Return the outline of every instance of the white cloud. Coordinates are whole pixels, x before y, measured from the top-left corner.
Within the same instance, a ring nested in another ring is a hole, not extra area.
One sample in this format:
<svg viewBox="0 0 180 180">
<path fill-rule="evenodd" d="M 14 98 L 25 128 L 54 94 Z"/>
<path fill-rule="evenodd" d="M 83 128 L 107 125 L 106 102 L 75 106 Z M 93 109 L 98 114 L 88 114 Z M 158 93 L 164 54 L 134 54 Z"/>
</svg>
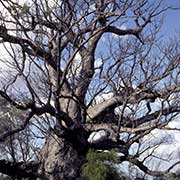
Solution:
<svg viewBox="0 0 180 180">
<path fill-rule="evenodd" d="M 75 56 L 71 66 L 71 70 L 73 75 L 76 74 L 76 75 L 79 74 L 80 70 L 81 72 L 82 64 L 82 57 L 78 51 Z"/>
<path fill-rule="evenodd" d="M 95 61 L 95 67 L 98 67 L 102 65 L 102 59 L 101 58 L 97 58 Z"/>
<path fill-rule="evenodd" d="M 1 73 L 6 71 L 11 69 L 10 68 L 8 65 L 8 60 L 10 57 L 10 56 L 6 50 L 3 44 L 0 44 L 1 53 L 0 58 L 0 76 L 1 74 Z M 10 47 L 9 43 L 5 43 L 6 48 L 10 51 Z"/>
<path fill-rule="evenodd" d="M 90 5 L 88 9 L 89 9 L 89 12 L 96 10 L 95 3 L 94 3 Z"/>
<path fill-rule="evenodd" d="M 107 93 L 104 93 L 95 97 L 95 101 L 97 104 L 102 102 L 106 100 L 111 98 L 113 95 L 113 93 L 111 92 Z"/>
<path fill-rule="evenodd" d="M 104 140 L 108 139 L 109 133 L 105 130 L 99 130 L 101 131 L 93 132 L 91 133 L 88 139 L 88 142 L 91 143 L 91 144 L 100 142 Z"/>
<path fill-rule="evenodd" d="M 176 131 L 172 131 L 164 130 L 154 129 L 151 133 L 143 138 L 142 143 L 143 150 L 143 148 L 147 148 L 153 145 L 157 144 L 157 146 L 154 151 L 153 154 L 153 156 L 151 156 L 151 159 L 148 158 L 146 163 L 149 168 L 163 171 L 164 170 L 165 170 L 169 167 L 174 163 L 178 161 L 179 161 L 180 145 L 180 139 L 179 141 L 180 132 Z M 152 149 L 148 149 L 148 150 L 144 152 L 140 158 L 146 157 L 147 156 L 152 152 L 153 148 Z M 175 127 L 173 126 L 177 124 L 175 123 L 170 123 L 170 126 Z M 134 146 L 134 148 L 133 152 L 135 152 L 137 148 L 137 147 Z M 159 142 L 159 146 L 158 144 Z"/>
</svg>

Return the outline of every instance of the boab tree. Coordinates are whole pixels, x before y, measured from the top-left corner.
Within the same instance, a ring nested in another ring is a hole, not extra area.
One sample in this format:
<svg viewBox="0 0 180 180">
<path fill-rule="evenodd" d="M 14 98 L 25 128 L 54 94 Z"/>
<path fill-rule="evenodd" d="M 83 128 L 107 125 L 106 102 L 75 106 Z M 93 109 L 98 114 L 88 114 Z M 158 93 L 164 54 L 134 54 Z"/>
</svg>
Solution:
<svg viewBox="0 0 180 180">
<path fill-rule="evenodd" d="M 150 170 L 145 164 L 147 158 L 138 159 L 148 149 L 156 148 L 157 144 L 147 147 L 141 148 L 141 140 L 155 128 L 167 128 L 168 123 L 178 115 L 180 108 L 178 100 L 179 92 L 179 42 L 174 38 L 168 45 L 159 41 L 159 34 L 162 23 L 162 15 L 171 7 L 163 1 L 135 0 L 116 1 L 112 0 L 97 0 L 93 1 L 85 0 L 68 1 L 58 0 L 32 0 L 26 1 L 0 0 L 1 11 L 0 16 L 0 30 L 1 46 L 4 50 L 1 55 L 1 66 L 5 68 L 1 73 L 1 87 L 0 94 L 7 107 L 16 112 L 11 116 L 3 116 L 0 138 L 2 146 L 10 137 L 14 137 L 10 142 L 16 141 L 18 134 L 29 131 L 26 135 L 37 139 L 40 138 L 39 132 L 44 135 L 45 141 L 41 140 L 35 145 L 44 144 L 40 150 L 35 148 L 31 139 L 24 145 L 20 147 L 23 155 L 30 156 L 36 152 L 36 158 L 17 158 L 14 154 L 14 161 L 7 161 L 8 158 L 0 160 L 0 172 L 19 179 L 24 178 L 35 179 L 39 178 L 56 180 L 75 179 L 80 176 L 80 168 L 85 159 L 85 155 L 89 148 L 97 150 L 109 150 L 116 148 L 121 154 L 119 162 L 128 161 L 140 168 L 144 172 L 154 176 L 162 175 L 162 172 Z M 136 155 L 132 155 L 129 150 L 135 142 L 139 145 Z M 4 123 L 7 117 L 10 118 L 10 123 Z M 32 151 L 27 151 L 28 146 Z M 25 139 L 21 138 L 21 144 Z M 125 133 L 128 135 L 123 139 Z M 21 155 L 14 152 L 10 153 Z"/>
</svg>

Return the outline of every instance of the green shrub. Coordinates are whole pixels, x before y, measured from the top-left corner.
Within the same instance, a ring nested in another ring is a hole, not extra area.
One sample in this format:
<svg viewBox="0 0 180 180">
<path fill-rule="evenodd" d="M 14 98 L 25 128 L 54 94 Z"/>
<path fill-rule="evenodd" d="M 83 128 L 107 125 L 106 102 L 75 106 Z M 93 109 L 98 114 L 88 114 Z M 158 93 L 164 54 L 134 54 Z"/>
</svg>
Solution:
<svg viewBox="0 0 180 180">
<path fill-rule="evenodd" d="M 117 170 L 113 165 L 113 164 L 117 162 L 117 158 L 115 155 L 115 151 L 105 152 L 97 152 L 91 149 L 90 149 L 87 154 L 86 158 L 87 162 L 82 166 L 82 176 L 83 180 L 118 180 L 123 179 L 125 178 L 121 178 Z"/>
</svg>

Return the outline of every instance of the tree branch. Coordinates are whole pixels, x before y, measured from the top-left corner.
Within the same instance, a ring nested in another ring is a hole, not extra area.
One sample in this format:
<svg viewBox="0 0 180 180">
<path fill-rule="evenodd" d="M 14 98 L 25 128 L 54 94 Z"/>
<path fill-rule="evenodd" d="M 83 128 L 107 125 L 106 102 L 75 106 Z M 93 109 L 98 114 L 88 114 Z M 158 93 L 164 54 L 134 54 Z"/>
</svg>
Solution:
<svg viewBox="0 0 180 180">
<path fill-rule="evenodd" d="M 125 143 L 124 141 L 114 142 L 111 140 L 106 140 L 108 141 L 99 142 L 95 144 L 91 144 L 90 147 L 94 149 L 105 150 L 110 150 L 114 148 L 118 148 L 119 149 L 121 153 L 125 153 L 127 149 L 126 150 Z"/>
<path fill-rule="evenodd" d="M 148 169 L 148 167 L 143 164 L 144 163 L 133 156 L 129 155 L 126 157 L 125 158 L 125 159 L 135 165 L 141 170 L 146 173 L 153 176 L 164 176 L 164 172 L 159 171 L 155 171 Z"/>
<path fill-rule="evenodd" d="M 90 106 L 87 110 L 87 119 L 93 120 L 97 118 L 100 115 L 108 108 L 117 107 L 122 105 L 126 97 L 128 99 L 127 103 L 131 104 L 135 104 L 143 100 L 151 100 L 151 98 L 154 102 L 157 98 L 161 98 L 163 99 L 168 97 L 166 96 L 170 93 L 175 93 L 180 91 L 179 85 L 176 87 L 170 87 L 167 89 L 162 89 L 158 91 L 156 89 L 155 91 L 146 89 L 147 88 L 141 89 L 137 88 L 132 90 L 134 91 L 128 94 L 119 93 L 119 95 L 116 95 L 104 101 L 93 106 Z M 138 120 L 138 125 L 140 121 L 139 120 L 141 120 L 142 123 L 146 122 L 155 118 L 159 112 L 155 112 L 157 113 L 155 115 L 154 113 L 146 116 Z M 169 110 L 170 113 L 177 112 L 175 111 L 179 112 L 179 107 L 172 107 L 168 109 L 164 109 L 163 113 L 165 113 L 162 115 L 167 115 Z"/>
<path fill-rule="evenodd" d="M 31 179 L 34 180 L 38 177 L 42 177 L 40 175 L 36 173 L 37 169 L 39 165 L 39 163 L 33 162 L 29 163 L 25 165 L 23 162 L 19 162 L 15 163 L 4 160 L 0 160 L 0 173 L 5 174 L 14 178 L 20 179 L 25 178 Z"/>
<path fill-rule="evenodd" d="M 133 121 L 131 122 L 133 122 L 133 126 L 136 127 L 142 124 L 153 120 L 157 118 L 161 112 L 161 116 L 166 116 L 173 113 L 178 112 L 180 112 L 180 107 L 178 106 L 172 106 L 164 109 L 160 110 L 159 110 L 149 115 L 144 116 Z"/>
<path fill-rule="evenodd" d="M 6 101 L 18 109 L 22 110 L 26 110 L 34 106 L 35 105 L 34 102 L 30 102 L 24 105 L 19 104 L 13 100 L 11 98 L 8 94 L 1 90 L 0 91 L 0 96 L 2 96 L 5 100 L 6 98 Z"/>
<path fill-rule="evenodd" d="M 37 45 L 33 42 L 31 40 L 17 37 L 8 34 L 7 31 L 6 27 L 2 26 L 0 26 L 0 38 L 2 38 L 3 42 L 7 42 L 17 44 L 21 46 L 28 54 L 31 50 L 32 49 L 31 55 L 38 56 L 45 58 L 45 59 L 51 67 L 56 70 L 56 62 L 54 62 L 51 56 L 51 54 L 50 54 L 44 50 L 39 46 Z M 28 47 L 28 46 L 32 48 L 30 50 Z"/>
<path fill-rule="evenodd" d="M 22 124 L 17 128 L 10 130 L 6 129 L 8 130 L 6 131 L 1 135 L 0 136 L 0 142 L 4 142 L 7 137 L 14 135 L 14 134 L 19 132 L 25 129 L 29 122 L 32 117 L 33 117 L 34 113 L 32 112 L 30 112 L 27 117 L 24 121 L 23 124 Z"/>
<path fill-rule="evenodd" d="M 163 171 L 155 171 L 151 170 L 146 166 L 142 163 L 144 162 L 139 160 L 138 159 L 131 155 L 127 155 L 129 156 L 124 156 L 122 157 L 123 161 L 127 160 L 128 161 L 135 165 L 141 170 L 146 173 L 152 176 L 164 177 L 166 174 L 167 173 L 171 172 L 169 171 L 172 170 L 176 165 L 180 164 L 180 161 L 178 161 L 172 165 L 166 170 L 162 172 Z M 121 159 L 120 161 L 122 161 Z"/>
</svg>

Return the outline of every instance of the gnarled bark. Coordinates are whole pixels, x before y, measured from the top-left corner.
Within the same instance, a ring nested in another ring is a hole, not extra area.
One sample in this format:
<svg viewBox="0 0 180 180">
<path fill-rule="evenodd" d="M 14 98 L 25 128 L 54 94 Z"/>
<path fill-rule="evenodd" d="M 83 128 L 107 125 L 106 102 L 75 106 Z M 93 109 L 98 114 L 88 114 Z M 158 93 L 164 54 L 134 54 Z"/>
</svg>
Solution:
<svg viewBox="0 0 180 180">
<path fill-rule="evenodd" d="M 54 134 L 51 134 L 47 140 L 42 150 L 40 155 L 42 159 L 41 160 L 41 166 L 39 171 L 46 179 L 51 180 L 75 180 L 79 175 L 80 167 L 82 163 L 83 159 L 82 153 L 81 155 L 78 151 L 78 150 L 73 147 L 72 143 L 68 142 L 63 138 L 61 138 Z"/>
<path fill-rule="evenodd" d="M 180 92 L 179 71 L 179 47 L 179 42 L 162 49 L 155 37 L 159 29 L 159 21 L 158 16 L 170 7 L 162 6 L 163 0 L 151 3 L 151 0 L 129 1 L 97 0 L 93 2 L 89 0 L 70 1 L 54 0 L 50 2 L 46 0 L 36 1 L 21 5 L 17 2 L 0 0 L 0 4 L 4 9 L 5 13 L 1 12 L 0 25 L 0 43 L 7 43 L 7 63 L 12 69 L 12 80 L 0 90 L 0 96 L 18 110 L 25 111 L 28 116 L 21 118 L 17 122 L 12 120 L 10 124 L 15 124 L 15 127 L 4 130 L 0 134 L 0 142 L 4 142 L 8 138 L 24 130 L 29 127 L 31 129 L 36 122 L 34 116 L 47 116 L 48 121 L 45 125 L 49 132 L 44 145 L 40 152 L 38 166 L 36 166 L 37 174 L 23 166 L 17 161 L 12 162 L 0 161 L 0 172 L 19 179 L 26 178 L 30 179 L 65 180 L 75 180 L 80 174 L 80 169 L 88 148 L 103 150 L 110 150 L 115 147 L 124 155 L 119 162 L 128 161 L 139 167 L 143 171 L 154 176 L 163 174 L 151 171 L 138 159 L 142 154 L 140 147 L 136 155 L 131 157 L 129 149 L 134 142 L 141 146 L 140 140 L 154 129 L 165 127 L 170 120 L 165 121 L 164 117 L 180 113 L 179 98 L 172 100 Z M 103 140 L 96 143 L 86 142 L 91 131 L 103 130 L 113 131 L 111 139 L 108 134 Z M 25 97 L 20 97 L 18 81 L 21 77 L 27 91 Z M 96 104 L 97 97 L 109 92 L 114 94 L 108 99 Z M 158 100 L 162 101 L 161 105 L 155 112 L 151 110 L 150 103 Z M 44 133 L 44 121 L 35 125 L 35 132 L 37 127 Z M 0 63 L 6 64 L 6 58 L 0 58 Z M 127 139 L 123 138 L 123 132 L 129 133 Z M 23 161 L 25 165 L 31 155 Z M 127 42 L 121 39 L 128 36 Z M 158 46 L 156 54 L 154 44 Z M 97 66 L 99 58 L 102 64 Z M 101 41 L 104 37 L 108 42 Z M 113 35 L 121 37 L 114 39 Z M 146 103 L 145 109 L 141 103 Z M 145 115 L 144 109 L 149 110 Z M 11 97 L 10 90 L 15 97 Z M 169 80 L 169 84 L 164 83 Z M 52 124 L 56 125 L 52 129 Z"/>
</svg>

